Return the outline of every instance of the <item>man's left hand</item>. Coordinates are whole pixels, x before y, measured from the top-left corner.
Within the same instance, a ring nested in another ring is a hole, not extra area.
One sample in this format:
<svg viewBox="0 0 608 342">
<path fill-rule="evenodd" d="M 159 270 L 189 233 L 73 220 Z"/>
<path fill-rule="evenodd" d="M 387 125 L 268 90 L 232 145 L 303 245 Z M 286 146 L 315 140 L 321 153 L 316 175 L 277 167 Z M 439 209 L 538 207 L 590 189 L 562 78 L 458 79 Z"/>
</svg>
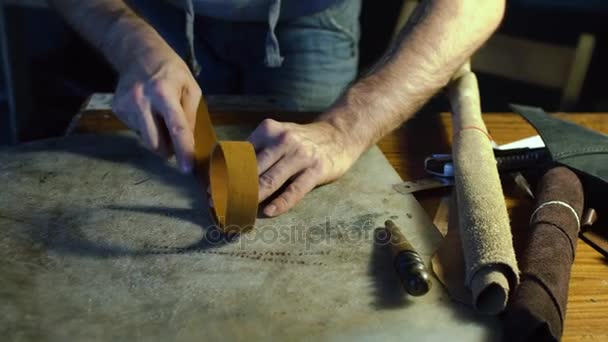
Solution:
<svg viewBox="0 0 608 342">
<path fill-rule="evenodd" d="M 257 156 L 259 180 L 259 203 L 263 202 L 280 189 L 282 190 L 263 209 L 264 214 L 271 217 L 284 213 L 293 207 L 309 192 L 317 186 L 331 182 L 343 175 L 352 165 L 364 150 L 351 141 L 348 136 L 329 123 L 321 121 L 303 125 L 292 123 L 284 123 L 269 119 L 265 119 L 247 139 L 254 145 Z"/>
</svg>

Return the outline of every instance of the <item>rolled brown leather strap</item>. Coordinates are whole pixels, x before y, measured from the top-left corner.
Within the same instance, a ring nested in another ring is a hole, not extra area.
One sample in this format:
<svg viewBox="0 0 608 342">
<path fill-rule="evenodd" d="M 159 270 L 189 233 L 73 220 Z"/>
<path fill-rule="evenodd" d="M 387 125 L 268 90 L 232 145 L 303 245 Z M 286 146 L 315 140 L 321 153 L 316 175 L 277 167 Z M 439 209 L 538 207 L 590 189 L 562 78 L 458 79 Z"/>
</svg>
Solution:
<svg viewBox="0 0 608 342">
<path fill-rule="evenodd" d="M 583 208 L 583 188 L 576 174 L 565 167 L 556 167 L 546 172 L 538 186 L 536 208 L 531 216 L 529 231 L 523 237 L 523 249 L 518 255 L 521 272 L 521 282 L 512 300 L 508 305 L 505 317 L 505 341 L 559 341 L 562 335 L 567 299 L 571 268 L 574 257 L 581 215 Z"/>
<path fill-rule="evenodd" d="M 219 141 L 213 128 L 207 105 L 202 97 L 197 112 L 194 134 L 196 167 L 197 174 L 204 187 L 209 183 L 212 199 L 214 204 L 213 215 L 218 226 L 224 233 L 241 233 L 252 229 L 255 223 L 258 205 L 258 178 L 256 154 L 252 145 L 245 141 Z"/>
</svg>

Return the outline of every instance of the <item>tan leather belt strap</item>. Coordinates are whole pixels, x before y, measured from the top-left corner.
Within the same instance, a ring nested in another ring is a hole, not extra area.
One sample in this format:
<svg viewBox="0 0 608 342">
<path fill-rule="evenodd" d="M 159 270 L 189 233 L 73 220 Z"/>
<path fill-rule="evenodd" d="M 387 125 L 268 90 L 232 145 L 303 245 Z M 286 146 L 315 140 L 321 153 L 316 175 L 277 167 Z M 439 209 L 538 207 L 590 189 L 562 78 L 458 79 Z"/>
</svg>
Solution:
<svg viewBox="0 0 608 342">
<path fill-rule="evenodd" d="M 252 229 L 254 225 L 258 206 L 258 178 L 256 154 L 252 145 L 245 141 L 218 141 L 217 137 L 213 128 L 206 101 L 202 97 L 197 112 L 194 134 L 196 166 L 197 174 L 203 186 L 210 184 L 211 195 L 214 206 L 213 215 L 219 228 L 224 232 L 239 233 Z"/>
</svg>

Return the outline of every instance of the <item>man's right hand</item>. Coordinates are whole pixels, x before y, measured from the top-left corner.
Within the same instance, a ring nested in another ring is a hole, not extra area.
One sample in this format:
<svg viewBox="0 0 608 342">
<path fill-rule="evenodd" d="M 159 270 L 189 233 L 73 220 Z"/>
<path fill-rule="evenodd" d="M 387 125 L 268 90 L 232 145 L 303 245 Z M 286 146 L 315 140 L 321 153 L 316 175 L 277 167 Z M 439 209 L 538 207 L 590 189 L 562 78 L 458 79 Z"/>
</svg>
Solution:
<svg viewBox="0 0 608 342">
<path fill-rule="evenodd" d="M 165 157 L 175 153 L 181 171 L 187 173 L 192 170 L 194 154 L 194 138 L 193 133 L 197 109 L 201 96 L 201 90 L 185 62 L 167 45 L 140 52 L 134 60 L 121 69 L 119 82 L 115 94 L 113 105 L 113 111 L 127 126 L 139 134 L 145 146 L 151 150 Z"/>
<path fill-rule="evenodd" d="M 190 173 L 193 164 L 194 150 L 194 142 L 193 133 L 196 113 L 201 95 L 201 90 L 185 63 L 150 25 L 136 14 L 123 0 L 49 0 L 50 4 L 58 10 L 75 29 L 103 54 L 118 72 L 120 76 L 113 104 L 113 110 L 127 126 L 139 133 L 145 145 L 150 149 L 164 156 L 175 153 L 181 170 Z"/>
</svg>

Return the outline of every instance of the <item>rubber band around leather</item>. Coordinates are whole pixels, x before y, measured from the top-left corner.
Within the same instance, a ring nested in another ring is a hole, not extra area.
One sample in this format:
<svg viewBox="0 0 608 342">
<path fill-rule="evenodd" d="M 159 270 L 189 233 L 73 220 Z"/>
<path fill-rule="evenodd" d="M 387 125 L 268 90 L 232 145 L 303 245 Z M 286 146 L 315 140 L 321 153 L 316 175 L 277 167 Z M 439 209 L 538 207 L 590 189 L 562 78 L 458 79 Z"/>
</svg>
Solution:
<svg viewBox="0 0 608 342">
<path fill-rule="evenodd" d="M 258 178 L 256 154 L 251 143 L 244 141 L 219 141 L 213 128 L 206 101 L 202 97 L 197 112 L 194 132 L 196 173 L 203 186 L 209 185 L 214 208 L 210 208 L 218 228 L 226 233 L 243 233 L 253 228 L 258 210 Z"/>
</svg>

